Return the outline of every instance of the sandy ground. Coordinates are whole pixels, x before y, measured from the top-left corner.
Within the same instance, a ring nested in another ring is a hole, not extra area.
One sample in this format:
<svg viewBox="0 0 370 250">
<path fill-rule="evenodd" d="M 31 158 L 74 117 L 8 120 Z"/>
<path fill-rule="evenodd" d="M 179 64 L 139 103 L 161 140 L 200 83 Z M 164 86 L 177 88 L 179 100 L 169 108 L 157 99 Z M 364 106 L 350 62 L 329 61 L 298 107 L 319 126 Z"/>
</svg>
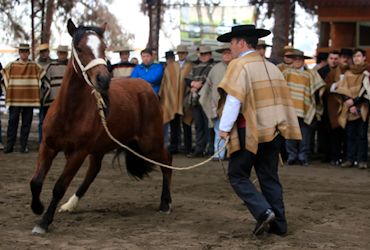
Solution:
<svg viewBox="0 0 370 250">
<path fill-rule="evenodd" d="M 13 153 L 6 156 L 0 152 L 0 249 L 195 249 L 370 249 L 370 170 L 342 169 L 323 164 L 315 163 L 308 167 L 292 166 L 281 168 L 280 173 L 284 189 L 284 196 L 289 227 L 289 234 L 285 237 L 266 235 L 256 238 L 251 233 L 255 225 L 255 221 L 231 189 L 225 174 L 227 163 L 223 168 L 219 163 L 213 162 L 195 170 L 174 173 L 172 189 L 173 210 L 170 216 L 157 212 L 161 188 L 161 174 L 158 170 L 142 181 L 137 181 L 127 175 L 125 169 L 113 168 L 111 164 L 112 155 L 107 155 L 101 172 L 80 203 L 77 211 L 73 213 L 57 213 L 48 233 L 43 236 L 33 236 L 31 231 L 39 217 L 33 214 L 29 204 L 31 197 L 29 187 L 29 181 L 34 169 L 37 154 L 34 149 L 28 154 Z M 44 185 L 42 200 L 47 205 L 50 200 L 51 190 L 64 165 L 64 159 L 61 154 L 56 159 Z M 72 195 L 81 182 L 86 168 L 85 163 L 73 181 L 64 198 L 63 203 Z M 175 164 L 184 166 L 199 161 L 199 159 L 189 159 L 177 154 L 174 159 Z"/>
</svg>

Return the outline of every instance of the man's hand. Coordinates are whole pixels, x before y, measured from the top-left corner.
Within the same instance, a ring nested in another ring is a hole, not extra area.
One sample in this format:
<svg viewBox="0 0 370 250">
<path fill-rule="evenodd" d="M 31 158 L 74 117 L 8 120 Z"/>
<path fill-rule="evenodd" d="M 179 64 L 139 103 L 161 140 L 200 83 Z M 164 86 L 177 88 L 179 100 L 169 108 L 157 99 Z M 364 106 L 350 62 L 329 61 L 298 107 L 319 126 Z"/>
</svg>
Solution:
<svg viewBox="0 0 370 250">
<path fill-rule="evenodd" d="M 355 106 L 351 106 L 353 107 L 350 107 L 349 111 L 351 111 L 349 112 L 355 115 L 358 115 L 357 108 Z"/>
<path fill-rule="evenodd" d="M 354 102 L 353 103 L 353 99 L 349 99 L 344 102 L 347 107 L 349 107 L 353 106 Z"/>
<path fill-rule="evenodd" d="M 203 84 L 202 85 L 202 81 L 192 81 L 191 84 L 191 88 L 200 89 L 201 88 Z"/>
<path fill-rule="evenodd" d="M 221 131 L 220 129 L 219 134 L 219 135 L 221 138 L 222 139 L 226 140 L 229 135 L 229 132 Z"/>
</svg>

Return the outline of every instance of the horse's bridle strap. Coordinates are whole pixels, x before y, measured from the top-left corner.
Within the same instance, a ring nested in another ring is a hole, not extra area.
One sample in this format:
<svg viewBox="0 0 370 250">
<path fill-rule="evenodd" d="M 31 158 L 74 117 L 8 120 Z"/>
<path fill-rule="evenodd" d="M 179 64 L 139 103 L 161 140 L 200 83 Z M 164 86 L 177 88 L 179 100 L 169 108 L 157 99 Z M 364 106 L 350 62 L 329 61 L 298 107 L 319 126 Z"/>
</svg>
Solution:
<svg viewBox="0 0 370 250">
<path fill-rule="evenodd" d="M 99 65 L 107 65 L 107 63 L 104 59 L 100 58 L 95 58 L 97 59 L 94 59 L 85 66 L 83 70 L 82 68 L 81 70 L 86 72 L 87 71 L 92 68 Z"/>
<path fill-rule="evenodd" d="M 92 83 L 89 78 L 87 74 L 87 71 L 99 65 L 107 65 L 107 61 L 101 58 L 96 58 L 94 59 L 85 66 L 83 66 L 78 56 L 77 52 L 75 48 L 72 43 L 72 60 L 73 66 L 76 72 L 78 73 L 78 72 L 75 66 L 73 58 L 77 63 L 87 84 L 91 86 L 94 90 L 95 89 L 94 85 Z"/>
</svg>

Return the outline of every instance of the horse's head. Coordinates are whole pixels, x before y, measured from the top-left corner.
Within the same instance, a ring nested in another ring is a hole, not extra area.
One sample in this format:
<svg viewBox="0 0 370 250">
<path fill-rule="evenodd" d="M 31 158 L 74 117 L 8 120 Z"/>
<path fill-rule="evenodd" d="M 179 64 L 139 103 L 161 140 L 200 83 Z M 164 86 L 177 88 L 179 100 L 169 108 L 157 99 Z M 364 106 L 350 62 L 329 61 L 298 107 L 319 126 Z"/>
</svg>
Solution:
<svg viewBox="0 0 370 250">
<path fill-rule="evenodd" d="M 103 40 L 103 36 L 106 26 L 106 22 L 102 27 L 88 26 L 82 26 L 76 27 L 73 22 L 69 18 L 67 26 L 69 34 L 72 36 L 72 48 L 73 58 L 72 58 L 76 72 L 78 70 L 76 64 L 77 64 L 87 83 L 91 85 L 104 95 L 108 91 L 111 75 L 107 67 L 107 64 L 105 60 L 105 53 L 106 45 Z"/>
</svg>

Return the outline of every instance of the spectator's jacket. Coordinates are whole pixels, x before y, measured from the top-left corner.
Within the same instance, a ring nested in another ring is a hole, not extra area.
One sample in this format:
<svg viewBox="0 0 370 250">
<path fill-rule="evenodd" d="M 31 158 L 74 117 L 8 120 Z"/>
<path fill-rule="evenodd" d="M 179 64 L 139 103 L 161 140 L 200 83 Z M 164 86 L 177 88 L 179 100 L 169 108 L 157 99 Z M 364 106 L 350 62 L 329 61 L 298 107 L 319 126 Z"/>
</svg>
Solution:
<svg viewBox="0 0 370 250">
<path fill-rule="evenodd" d="M 158 94 L 164 71 L 163 67 L 161 64 L 155 63 L 151 63 L 153 64 L 147 65 L 149 66 L 142 64 L 136 66 L 131 74 L 132 79 L 133 78 L 139 78 L 143 79 L 149 83 L 152 87 L 155 93 Z"/>
<path fill-rule="evenodd" d="M 215 63 L 214 59 L 210 59 L 209 61 L 205 62 L 199 62 L 198 64 L 194 64 L 194 65 L 190 73 L 185 79 L 186 83 L 190 86 L 191 82 L 194 81 L 200 81 L 203 83 L 205 82 L 208 74 L 216 62 Z"/>
<path fill-rule="evenodd" d="M 224 76 L 228 65 L 223 61 L 214 65 L 208 74 L 206 82 L 202 88 L 199 93 L 200 97 L 199 101 L 209 121 L 208 122 L 209 125 L 213 126 L 213 122 L 212 119 L 217 118 L 217 112 L 218 104 L 220 97 L 219 93 L 217 89 L 219 83 L 220 83 Z"/>
</svg>

